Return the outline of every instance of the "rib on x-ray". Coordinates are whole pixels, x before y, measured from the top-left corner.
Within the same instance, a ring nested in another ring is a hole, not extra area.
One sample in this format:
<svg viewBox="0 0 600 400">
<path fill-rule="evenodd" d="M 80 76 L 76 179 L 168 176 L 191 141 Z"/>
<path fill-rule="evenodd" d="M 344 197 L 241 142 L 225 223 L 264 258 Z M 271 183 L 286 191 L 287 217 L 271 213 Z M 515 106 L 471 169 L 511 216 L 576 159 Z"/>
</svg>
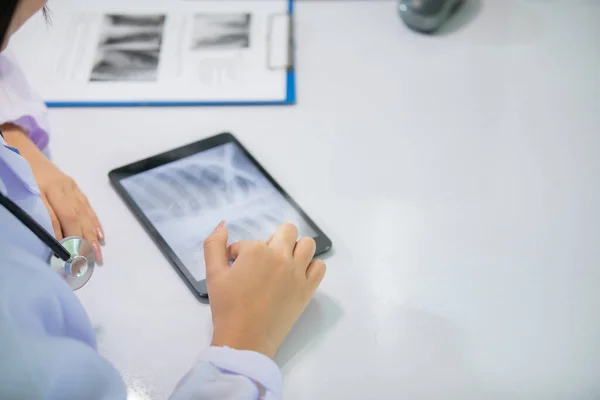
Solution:
<svg viewBox="0 0 600 400">
<path fill-rule="evenodd" d="M 122 180 L 122 184 L 145 215 L 198 281 L 204 277 L 203 242 L 221 219 L 227 222 L 230 243 L 245 239 L 257 239 L 266 240 L 281 222 L 293 222 L 298 226 L 301 236 L 314 236 L 315 232 L 300 215 L 248 159 L 242 151 L 232 142 Z"/>
</svg>

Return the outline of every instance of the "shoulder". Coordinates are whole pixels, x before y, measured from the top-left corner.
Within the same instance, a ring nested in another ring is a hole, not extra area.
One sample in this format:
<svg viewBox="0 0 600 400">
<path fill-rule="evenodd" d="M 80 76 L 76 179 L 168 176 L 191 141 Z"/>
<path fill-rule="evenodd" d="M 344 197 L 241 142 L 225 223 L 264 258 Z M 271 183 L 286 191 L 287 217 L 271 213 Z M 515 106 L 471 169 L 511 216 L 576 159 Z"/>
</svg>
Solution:
<svg viewBox="0 0 600 400">
<path fill-rule="evenodd" d="M 47 145 L 48 141 L 49 125 L 46 106 L 40 95 L 31 87 L 16 58 L 9 50 L 0 53 L 0 124 L 13 123 L 21 127 L 29 134 L 30 138 L 40 149 L 44 149 Z"/>
<path fill-rule="evenodd" d="M 32 90 L 14 54 L 10 50 L 6 50 L 0 53 L 0 78 L 1 82 L 0 89 L 0 100 L 11 97 L 21 97 L 25 98 L 30 96 L 37 97 L 37 96 Z"/>
</svg>

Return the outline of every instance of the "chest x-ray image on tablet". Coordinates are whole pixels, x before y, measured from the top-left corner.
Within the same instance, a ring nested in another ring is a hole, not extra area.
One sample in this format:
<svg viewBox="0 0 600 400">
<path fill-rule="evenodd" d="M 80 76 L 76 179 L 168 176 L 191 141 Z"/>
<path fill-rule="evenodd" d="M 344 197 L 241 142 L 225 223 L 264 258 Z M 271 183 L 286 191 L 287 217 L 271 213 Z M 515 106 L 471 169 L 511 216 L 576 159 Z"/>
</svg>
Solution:
<svg viewBox="0 0 600 400">
<path fill-rule="evenodd" d="M 317 254 L 326 251 L 331 247 L 331 242 L 296 204 L 251 156 L 232 135 L 222 134 L 130 165 L 111 172 L 110 176 L 113 183 L 169 259 L 180 271 L 200 296 L 206 296 L 203 243 L 220 220 L 226 220 L 229 233 L 229 243 L 247 239 L 267 240 L 277 227 L 284 222 L 293 222 L 298 228 L 300 237 L 307 236 L 315 238 L 317 242 Z"/>
</svg>

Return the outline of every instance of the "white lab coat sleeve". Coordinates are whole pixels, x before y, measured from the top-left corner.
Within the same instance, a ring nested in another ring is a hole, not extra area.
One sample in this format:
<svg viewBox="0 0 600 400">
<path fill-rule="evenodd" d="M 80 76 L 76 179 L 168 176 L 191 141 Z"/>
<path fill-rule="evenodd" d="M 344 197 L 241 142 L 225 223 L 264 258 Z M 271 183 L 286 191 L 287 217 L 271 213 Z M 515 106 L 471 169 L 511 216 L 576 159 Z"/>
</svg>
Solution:
<svg viewBox="0 0 600 400">
<path fill-rule="evenodd" d="M 127 392 L 123 382 L 117 371 L 91 347 L 74 339 L 57 337 L 41 337 L 37 335 L 24 335 L 20 332 L 3 329 L 0 334 L 2 357 L 12 363 L 0 362 L 0 369 L 2 386 L 0 393 L 2 399 L 73 399 L 104 400 L 127 399 Z M 220 348 L 211 348 L 202 355 L 203 361 L 199 362 L 181 381 L 171 396 L 171 400 L 275 400 L 279 398 L 281 387 L 281 374 L 272 361 L 257 353 Z"/>
<path fill-rule="evenodd" d="M 89 319 L 79 301 L 67 285 L 47 265 L 20 246 L 0 242 L 0 399 L 60 400 L 66 399 L 107 400 L 126 400 L 127 390 L 117 369 L 97 352 L 94 330 Z M 276 400 L 281 393 L 282 379 L 279 369 L 272 360 L 256 352 L 235 350 L 221 347 L 211 347 L 202 353 L 198 364 L 180 381 L 172 395 L 172 400 Z M 4 221 L 0 212 L 0 227 Z"/>
<path fill-rule="evenodd" d="M 276 364 L 269 358 L 256 352 L 235 350 L 227 347 L 212 347 L 203 354 L 199 363 L 181 381 L 172 395 L 171 400 L 206 400 L 210 399 L 229 400 L 274 400 L 279 399 L 282 387 L 282 376 Z"/>
<path fill-rule="evenodd" d="M 1 399 L 75 399 L 104 400 L 127 399 L 126 389 L 118 372 L 91 347 L 86 344 L 70 338 L 30 335 L 3 327 L 0 334 L 2 358 L 6 361 L 11 359 L 10 363 L 0 362 L 1 383 L 0 395 Z M 275 400 L 279 398 L 282 380 L 279 370 L 272 360 L 257 353 L 214 347 L 209 349 L 202 355 L 202 359 L 181 381 L 171 396 L 171 400 Z"/>
</svg>

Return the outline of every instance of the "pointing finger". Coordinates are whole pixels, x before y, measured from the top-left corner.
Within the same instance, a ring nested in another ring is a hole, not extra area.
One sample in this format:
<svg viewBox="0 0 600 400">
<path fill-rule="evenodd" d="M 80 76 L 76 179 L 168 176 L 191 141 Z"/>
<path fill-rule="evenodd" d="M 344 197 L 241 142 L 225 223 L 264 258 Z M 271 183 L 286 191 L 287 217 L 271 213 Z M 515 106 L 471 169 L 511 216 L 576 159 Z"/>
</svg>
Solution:
<svg viewBox="0 0 600 400">
<path fill-rule="evenodd" d="M 214 231 L 204 242 L 204 253 L 207 278 L 209 280 L 214 276 L 227 270 L 229 266 L 229 261 L 227 249 L 228 232 L 224 220 L 216 227 Z"/>
</svg>

